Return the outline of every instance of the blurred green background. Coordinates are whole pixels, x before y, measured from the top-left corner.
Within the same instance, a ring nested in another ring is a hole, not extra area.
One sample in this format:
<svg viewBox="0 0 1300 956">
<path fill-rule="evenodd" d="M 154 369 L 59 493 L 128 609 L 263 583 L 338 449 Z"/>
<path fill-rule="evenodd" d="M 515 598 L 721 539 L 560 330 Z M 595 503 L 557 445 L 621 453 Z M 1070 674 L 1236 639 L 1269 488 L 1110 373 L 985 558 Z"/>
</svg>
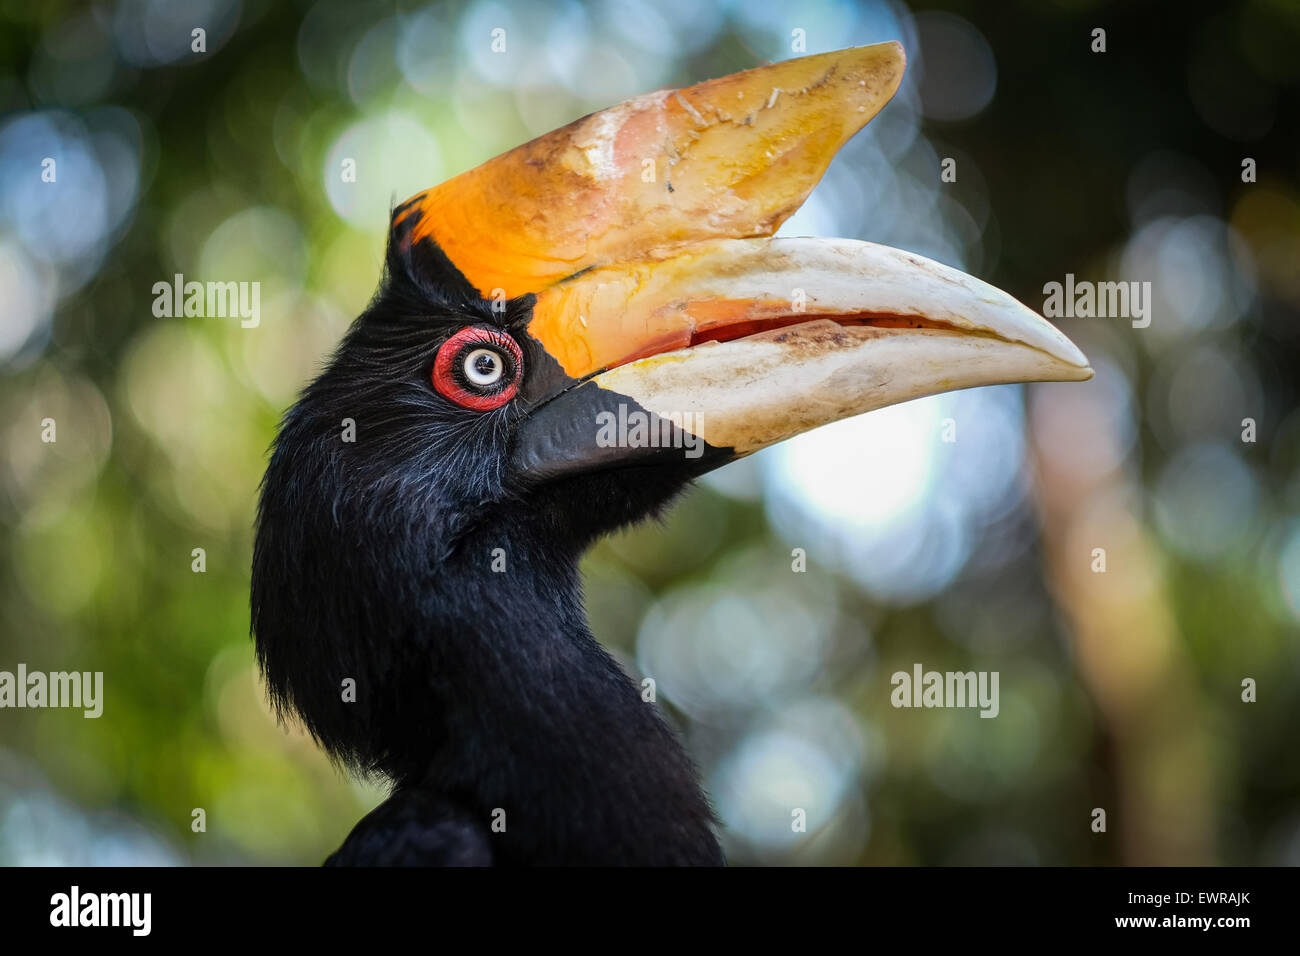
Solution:
<svg viewBox="0 0 1300 956">
<path fill-rule="evenodd" d="M 0 709 L 0 863 L 319 863 L 383 792 L 336 772 L 298 728 L 271 718 L 253 663 L 247 603 L 255 494 L 277 421 L 375 288 L 391 204 L 572 118 L 659 86 L 679 86 L 798 54 L 899 38 L 909 53 L 909 76 L 895 101 L 841 153 L 811 200 L 781 232 L 863 238 L 909 249 L 974 273 L 1041 309 L 1044 283 L 1078 279 L 1151 281 L 1153 324 L 1142 330 L 1121 319 L 1061 320 L 1099 372 L 1090 384 L 984 389 L 914 402 L 821 430 L 724 469 L 693 491 L 668 519 L 601 544 L 586 562 L 592 626 L 633 675 L 649 675 L 703 770 L 733 863 L 954 864 L 1300 863 L 1300 95 L 1300 4 L 1278 0 L 1219 5 L 1028 0 L 1000 4 L 690 0 L 407 3 L 120 0 L 93 4 L 0 2 L 0 670 L 104 671 L 104 714 Z M 920 661 L 927 669 L 1000 671 L 1001 714 L 891 708 L 889 675 Z M 262 320 L 154 317 L 152 285 L 178 273 L 197 281 L 260 281 Z M 791 833 L 789 806 L 808 809 L 808 834 Z M 1243 678 L 1258 681 L 1258 702 L 1241 701 Z M 1092 832 L 1092 808 L 1107 809 L 1107 832 Z M 57 182 L 40 181 L 45 157 L 57 159 Z M 807 552 L 807 572 L 791 573 L 793 548 Z M 57 442 L 41 441 L 43 419 L 57 421 Z M 192 571 L 192 549 L 206 549 L 206 572 Z M 193 808 L 206 810 L 206 832 L 192 832 Z"/>
</svg>

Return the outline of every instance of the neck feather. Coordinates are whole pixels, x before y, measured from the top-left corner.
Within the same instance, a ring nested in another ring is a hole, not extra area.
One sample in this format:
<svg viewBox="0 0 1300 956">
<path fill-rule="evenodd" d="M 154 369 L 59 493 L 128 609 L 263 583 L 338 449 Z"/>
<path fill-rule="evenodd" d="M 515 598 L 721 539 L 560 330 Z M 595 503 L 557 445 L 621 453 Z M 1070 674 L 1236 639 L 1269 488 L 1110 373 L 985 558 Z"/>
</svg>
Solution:
<svg viewBox="0 0 1300 956">
<path fill-rule="evenodd" d="M 538 561 L 527 549 L 502 542 L 494 572 L 492 549 L 465 549 L 442 567 L 443 581 L 422 605 L 435 653 L 430 672 L 432 698 L 441 702 L 445 733 L 438 734 L 420 774 L 406 783 L 447 794 L 488 818 L 498 809 L 506 811 L 506 831 L 499 843 L 506 855 L 529 861 L 685 863 L 721 862 L 721 855 L 712 832 L 712 817 L 691 762 L 658 711 L 590 633 L 583 611 L 576 562 Z"/>
</svg>

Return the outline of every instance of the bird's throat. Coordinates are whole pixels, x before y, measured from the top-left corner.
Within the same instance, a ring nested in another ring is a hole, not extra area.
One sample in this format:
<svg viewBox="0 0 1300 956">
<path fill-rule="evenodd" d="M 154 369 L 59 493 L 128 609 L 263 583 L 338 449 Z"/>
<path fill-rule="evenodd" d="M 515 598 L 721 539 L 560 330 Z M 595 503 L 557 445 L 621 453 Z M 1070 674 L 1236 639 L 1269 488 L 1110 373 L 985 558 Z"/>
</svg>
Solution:
<svg viewBox="0 0 1300 956">
<path fill-rule="evenodd" d="M 444 699 L 445 732 L 438 734 L 419 785 L 453 797 L 493 827 L 494 854 L 503 862 L 686 864 L 721 863 L 712 816 L 689 757 L 652 702 L 644 701 L 635 684 L 591 635 L 583 613 L 576 565 L 538 565 L 520 548 L 506 546 L 504 571 L 474 574 L 457 586 L 455 601 L 430 601 L 431 627 L 435 628 L 434 693 Z M 472 553 L 457 560 L 474 562 Z"/>
</svg>

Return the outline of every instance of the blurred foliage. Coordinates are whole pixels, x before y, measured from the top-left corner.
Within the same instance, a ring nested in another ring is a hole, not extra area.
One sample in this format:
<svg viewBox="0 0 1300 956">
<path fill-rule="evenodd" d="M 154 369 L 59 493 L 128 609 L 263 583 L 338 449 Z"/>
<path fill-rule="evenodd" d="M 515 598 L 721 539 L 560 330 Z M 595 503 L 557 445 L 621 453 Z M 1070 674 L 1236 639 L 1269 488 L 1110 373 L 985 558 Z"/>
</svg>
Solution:
<svg viewBox="0 0 1300 956">
<path fill-rule="evenodd" d="M 277 727 L 265 704 L 248 641 L 248 573 L 256 489 L 278 418 L 374 291 L 390 204 L 539 133 L 643 90 L 694 82 L 790 55 L 791 29 L 805 29 L 809 52 L 900 37 L 908 48 L 912 75 L 896 103 L 837 162 L 798 226 L 901 245 L 964 267 L 1032 304 L 1067 274 L 1153 280 L 1158 300 L 1151 330 L 1108 319 L 1062 322 L 1101 373 L 1072 407 L 1059 386 L 923 405 L 846 435 L 858 459 L 821 458 L 811 442 L 732 466 L 656 523 L 600 544 L 586 565 L 593 626 L 633 673 L 650 673 L 704 770 L 736 862 L 941 863 L 1300 862 L 1300 641 L 1300 190 L 1300 7 L 1284 0 L 1201 6 L 1080 0 L 895 4 L 691 2 L 404 3 L 121 0 L 88 5 L 0 2 L 0 294 L 0 669 L 104 671 L 104 717 L 91 721 L 76 711 L 0 710 L 0 862 L 143 861 L 318 863 L 382 792 L 341 777 L 296 727 Z M 927 669 L 1000 670 L 1002 715 L 893 709 L 888 675 L 920 661 Z M 261 282 L 261 325 L 220 318 L 155 318 L 152 288 L 174 276 Z M 1095 538 L 1070 538 L 1083 513 L 1139 545 L 1112 548 L 1111 596 L 1148 573 L 1160 581 L 1110 612 L 1068 569 L 1087 566 Z M 906 456 L 924 455 L 925 494 L 897 500 L 906 514 L 951 516 L 949 525 L 900 525 L 882 511 L 836 521 L 832 500 L 865 507 L 907 484 Z M 964 422 L 961 459 L 906 438 L 950 410 Z M 1058 473 L 1082 496 L 1063 507 L 1034 478 Z M 789 805 L 811 807 L 808 839 L 789 834 Z M 41 159 L 57 155 L 62 186 L 40 193 Z M 943 192 L 936 160 L 958 157 L 959 183 Z M 829 476 L 856 465 L 836 488 L 819 484 L 792 454 Z M 1112 808 L 1109 833 L 1089 831 L 1091 808 Z M 509 50 L 492 60 L 489 33 L 506 25 Z M 1244 676 L 1259 680 L 1259 703 L 1239 702 Z M 352 189 L 336 175 L 342 158 L 359 163 Z M 789 573 L 794 547 L 808 549 L 808 573 Z M 1258 421 L 1258 443 L 1239 441 L 1243 417 Z M 1243 157 L 1257 161 L 1258 183 L 1241 182 Z M 40 441 L 42 419 L 57 420 L 57 443 Z M 1096 26 L 1107 29 L 1107 53 L 1088 48 Z M 195 807 L 207 809 L 207 833 L 190 831 Z M 193 27 L 206 29 L 206 52 L 191 51 Z M 193 548 L 206 549 L 206 572 L 192 572 Z M 1114 461 L 1091 468 L 1107 441 Z"/>
</svg>

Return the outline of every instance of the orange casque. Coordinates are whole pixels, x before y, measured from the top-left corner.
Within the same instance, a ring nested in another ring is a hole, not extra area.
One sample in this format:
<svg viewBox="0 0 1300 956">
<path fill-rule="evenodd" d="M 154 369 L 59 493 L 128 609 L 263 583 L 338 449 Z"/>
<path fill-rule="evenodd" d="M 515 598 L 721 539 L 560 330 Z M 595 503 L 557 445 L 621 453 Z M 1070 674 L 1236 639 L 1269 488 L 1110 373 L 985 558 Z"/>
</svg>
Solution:
<svg viewBox="0 0 1300 956">
<path fill-rule="evenodd" d="M 404 242 L 431 237 L 484 297 L 539 294 L 529 332 L 542 342 L 570 376 L 578 377 L 637 358 L 648 345 L 657 352 L 708 338 L 710 329 L 788 311 L 789 303 L 680 301 L 614 324 L 586 325 L 587 301 L 615 295 L 624 298 L 647 283 L 668 283 L 691 263 L 691 245 L 707 257 L 717 240 L 770 236 L 806 199 L 838 149 L 882 108 L 898 88 L 906 62 L 900 44 L 886 43 L 787 61 L 672 90 L 643 95 L 555 130 L 417 195 L 398 208 L 393 224 L 407 229 Z"/>
</svg>

